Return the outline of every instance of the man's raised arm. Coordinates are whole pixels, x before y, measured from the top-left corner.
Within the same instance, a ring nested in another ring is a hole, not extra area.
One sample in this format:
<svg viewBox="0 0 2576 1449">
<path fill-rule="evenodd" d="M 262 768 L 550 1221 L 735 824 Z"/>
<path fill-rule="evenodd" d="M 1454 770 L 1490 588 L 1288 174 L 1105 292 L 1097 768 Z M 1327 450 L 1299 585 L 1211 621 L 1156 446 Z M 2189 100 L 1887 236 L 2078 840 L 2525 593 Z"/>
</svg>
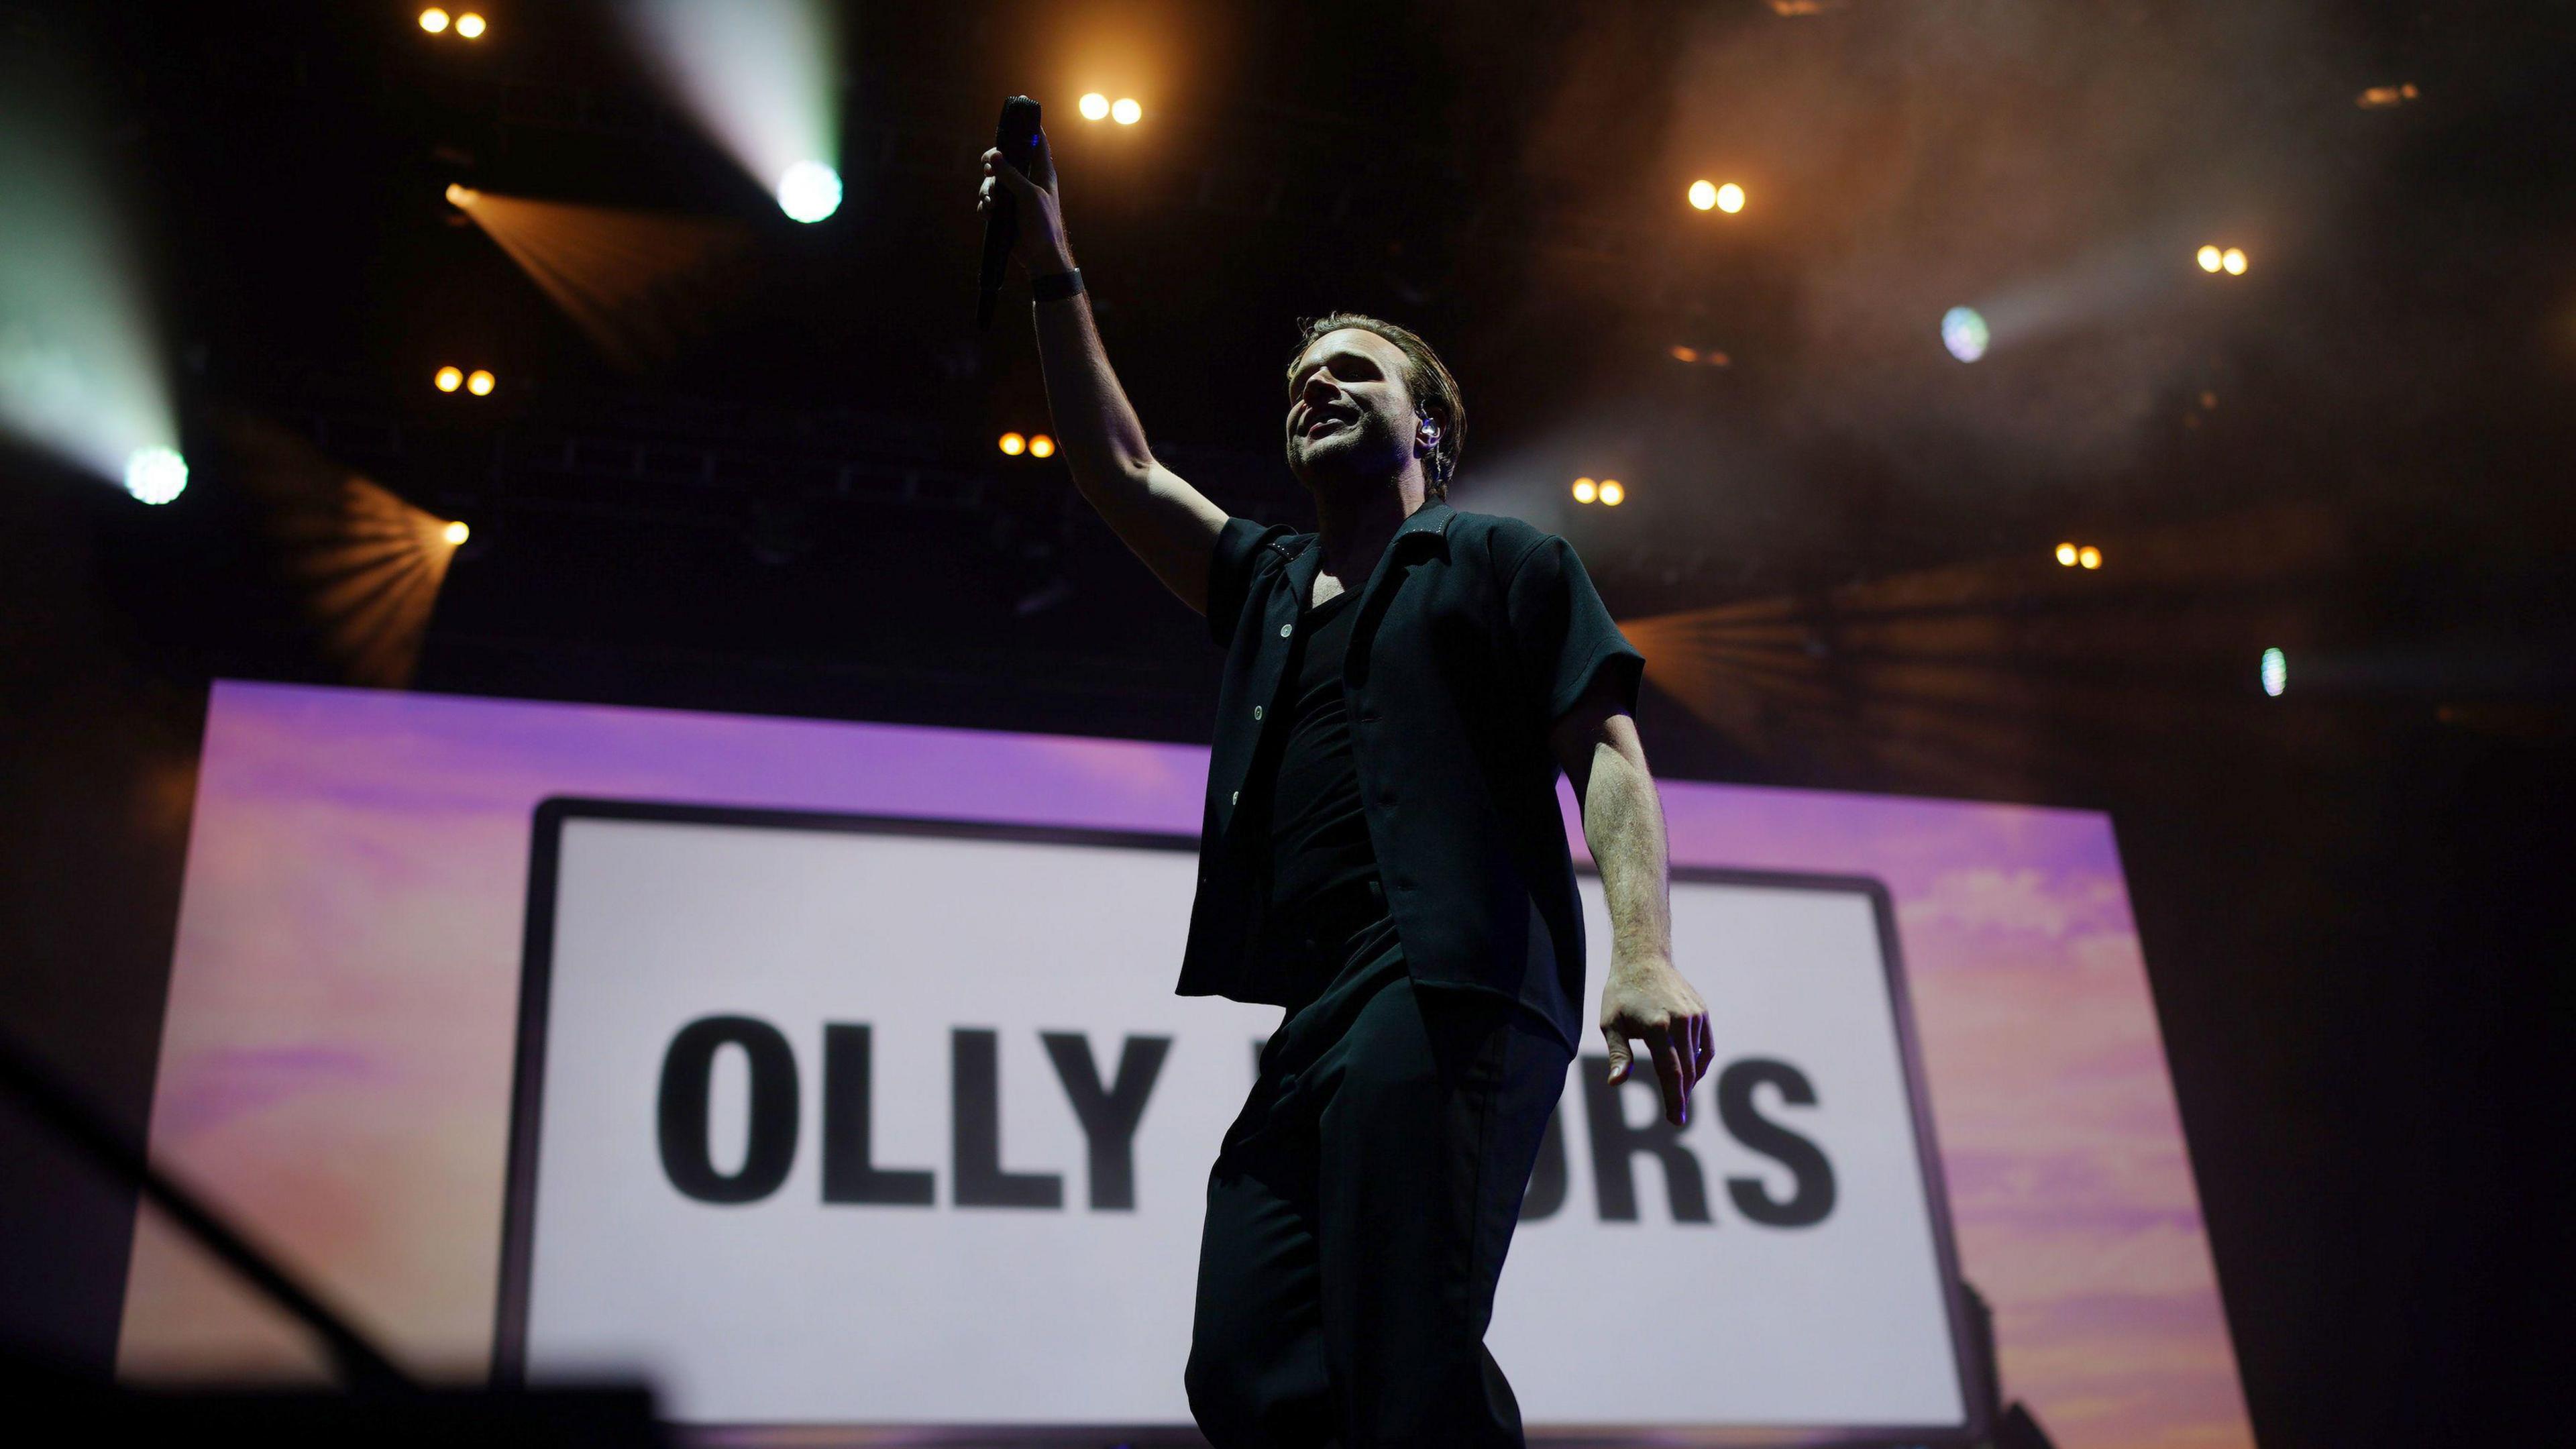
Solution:
<svg viewBox="0 0 2576 1449">
<path fill-rule="evenodd" d="M 1039 354 L 1059 448 L 1081 493 L 1119 536 L 1183 602 L 1204 615 L 1208 606 L 1208 579 L 1216 538 L 1228 518 L 1224 511 L 1153 458 L 1141 425 L 1117 380 L 1094 323 L 1087 295 L 1077 294 L 1035 304 Z M 989 206 L 997 184 L 1016 198 L 1018 224 L 1014 254 L 1034 277 L 1058 276 L 1076 269 L 1063 229 L 1053 166 L 1041 132 L 1034 171 L 1048 183 L 1040 186 L 1004 161 L 997 150 L 987 150 L 979 211 Z"/>
</svg>

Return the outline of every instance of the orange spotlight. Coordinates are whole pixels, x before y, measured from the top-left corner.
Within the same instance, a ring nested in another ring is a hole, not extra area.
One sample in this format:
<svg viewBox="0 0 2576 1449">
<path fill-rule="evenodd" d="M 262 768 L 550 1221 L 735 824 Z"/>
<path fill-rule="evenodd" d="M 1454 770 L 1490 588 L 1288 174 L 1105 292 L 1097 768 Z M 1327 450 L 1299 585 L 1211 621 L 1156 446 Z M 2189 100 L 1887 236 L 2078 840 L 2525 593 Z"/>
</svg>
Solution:
<svg viewBox="0 0 2576 1449">
<path fill-rule="evenodd" d="M 463 208 L 468 207 L 480 200 L 480 194 L 473 189 L 457 183 L 451 183 L 445 188 L 444 197 L 450 204 Z"/>
<path fill-rule="evenodd" d="M 2204 272 L 2217 273 L 2223 265 L 2223 255 L 2220 248 L 2213 245 L 2202 245 L 2196 255 L 2197 263 Z"/>
<path fill-rule="evenodd" d="M 2054 557 L 2061 566 L 2072 567 L 2077 565 L 2079 558 L 2079 551 L 2076 545 L 2071 542 L 2062 542 L 2055 548 Z"/>
<path fill-rule="evenodd" d="M 1669 349 L 1669 353 L 1675 360 L 1685 363 L 1697 363 L 1700 355 L 1696 349 L 1685 345 L 1676 345 Z"/>
<path fill-rule="evenodd" d="M 1719 190 L 1713 183 L 1703 179 L 1694 181 L 1688 189 L 1687 195 L 1690 205 L 1699 210 L 1706 211 L 1715 208 L 1719 201 Z"/>
<path fill-rule="evenodd" d="M 1744 190 L 1740 185 L 1731 182 L 1722 185 L 1718 188 L 1714 198 L 1717 209 L 1728 214 L 1735 214 L 1742 210 L 1746 199 Z"/>
<path fill-rule="evenodd" d="M 1130 98 L 1120 98 L 1111 106 L 1111 116 L 1116 123 L 1123 126 L 1135 125 L 1141 118 L 1141 107 L 1138 102 Z"/>
<path fill-rule="evenodd" d="M 1027 449 L 1027 440 L 1021 435 L 1015 432 L 1006 432 L 998 438 L 997 445 L 1003 455 L 1017 457 Z"/>
<path fill-rule="evenodd" d="M 1625 491 L 1621 484 L 1615 480 L 1603 480 L 1599 486 L 1599 498 L 1601 503 L 1606 506 L 1616 507 L 1624 501 Z"/>
<path fill-rule="evenodd" d="M 2082 568 L 2089 570 L 2098 570 L 2102 565 L 2103 557 L 2098 547 L 2086 546 L 2079 551 L 2078 560 Z"/>
<path fill-rule="evenodd" d="M 466 40 L 479 39 L 486 31 L 486 22 L 482 16 L 473 12 L 467 12 L 458 16 L 456 22 L 456 34 Z"/>
<path fill-rule="evenodd" d="M 2230 247 L 2222 254 L 2222 264 L 2226 272 L 2231 275 L 2243 275 L 2248 268 L 2248 260 L 2246 254 L 2240 249 Z"/>
<path fill-rule="evenodd" d="M 1573 481 L 1571 492 L 1576 502 L 1583 504 L 1589 504 L 1595 501 L 1598 491 L 1595 481 L 1588 477 L 1581 477 Z"/>
<path fill-rule="evenodd" d="M 1110 112 L 1110 103 L 1107 97 L 1100 93 L 1094 92 L 1083 95 L 1078 102 L 1079 113 L 1086 120 L 1096 121 L 1106 118 Z"/>
<path fill-rule="evenodd" d="M 1040 459 L 1051 457 L 1056 451 L 1056 443 L 1048 434 L 1033 434 L 1028 441 L 1028 451 L 1030 456 Z"/>
<path fill-rule="evenodd" d="M 453 393 L 464 383 L 464 375 L 462 370 L 452 365 L 438 368 L 433 379 L 434 386 L 442 393 Z"/>
<path fill-rule="evenodd" d="M 438 34 L 448 29 L 450 22 L 450 14 L 441 8 L 431 7 L 420 12 L 418 19 L 419 26 L 427 33 Z"/>
<path fill-rule="evenodd" d="M 495 375 L 486 370 L 478 369 L 468 375 L 465 382 L 466 390 L 474 396 L 481 397 L 490 395 L 495 390 L 496 382 Z"/>
<path fill-rule="evenodd" d="M 440 532 L 445 542 L 452 546 L 462 546 L 470 538 L 470 528 L 464 521 L 449 521 Z"/>
</svg>

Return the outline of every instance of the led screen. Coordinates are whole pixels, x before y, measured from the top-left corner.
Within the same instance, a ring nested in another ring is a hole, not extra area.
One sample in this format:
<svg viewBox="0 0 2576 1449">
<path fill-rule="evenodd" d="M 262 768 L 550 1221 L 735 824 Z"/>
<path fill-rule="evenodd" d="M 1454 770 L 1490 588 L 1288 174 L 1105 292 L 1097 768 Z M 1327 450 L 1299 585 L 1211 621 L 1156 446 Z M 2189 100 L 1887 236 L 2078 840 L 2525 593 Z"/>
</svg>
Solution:
<svg viewBox="0 0 2576 1449">
<path fill-rule="evenodd" d="M 649 1368 L 673 1417 L 704 1423 L 886 1425 L 956 1438 L 974 1427 L 1177 1426 L 1198 1188 L 1277 1010 L 1173 996 L 1206 754 L 1185 746 L 224 683 L 210 707 L 150 1133 L 155 1158 L 200 1185 L 413 1365 L 466 1379 L 504 1369 Z M 1643 1086 L 1594 1101 L 1578 1062 L 1503 1278 L 1491 1341 L 1539 1438 L 1603 1437 L 1943 1438 L 1971 1418 L 1993 1381 L 2065 1446 L 2251 1442 L 2109 820 L 2079 811 L 1666 782 L 1679 961 L 1710 1000 L 1739 1103 L 1730 1127 L 1720 1072 L 1677 1139 L 1656 1139 Z M 321 1359 L 291 1328 L 148 1215 L 138 1224 L 119 1361 L 129 1379 L 321 1373 Z M 761 1023 L 792 1063 L 797 1132 L 752 1163 L 759 1031 L 707 1026 L 673 1067 L 679 1037 L 705 1020 Z M 1625 1246 L 1689 1265 L 1669 1282 L 1603 1287 L 1602 1256 Z M 862 1056 L 869 1140 L 849 1145 Z"/>
</svg>

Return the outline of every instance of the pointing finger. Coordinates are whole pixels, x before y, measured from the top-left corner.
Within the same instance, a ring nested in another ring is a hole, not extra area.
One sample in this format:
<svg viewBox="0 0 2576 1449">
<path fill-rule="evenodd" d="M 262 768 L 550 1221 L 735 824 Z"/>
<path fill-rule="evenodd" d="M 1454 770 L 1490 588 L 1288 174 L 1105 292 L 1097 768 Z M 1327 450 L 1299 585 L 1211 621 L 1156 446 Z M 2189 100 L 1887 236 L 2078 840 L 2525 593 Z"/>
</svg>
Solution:
<svg viewBox="0 0 2576 1449">
<path fill-rule="evenodd" d="M 1667 1031 L 1649 1039 L 1659 1077 L 1667 1120 L 1676 1126 L 1687 1125 L 1687 1093 L 1689 1084 L 1685 1076 L 1680 1052 L 1671 1033 Z"/>
</svg>

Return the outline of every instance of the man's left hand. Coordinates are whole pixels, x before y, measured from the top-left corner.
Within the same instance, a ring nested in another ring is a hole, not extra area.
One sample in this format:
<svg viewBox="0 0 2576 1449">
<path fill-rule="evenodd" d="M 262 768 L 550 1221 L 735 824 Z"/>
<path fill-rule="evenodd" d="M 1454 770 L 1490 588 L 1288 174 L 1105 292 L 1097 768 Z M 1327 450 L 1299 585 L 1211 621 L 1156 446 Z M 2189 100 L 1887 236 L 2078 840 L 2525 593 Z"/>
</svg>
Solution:
<svg viewBox="0 0 2576 1449">
<path fill-rule="evenodd" d="M 1667 1120 L 1675 1126 L 1687 1125 L 1689 1095 L 1714 1058 L 1713 1037 L 1707 1010 L 1699 995 L 1666 958 L 1658 957 L 1614 958 L 1601 1000 L 1600 1025 L 1609 1046 L 1609 1082 L 1615 1085 L 1627 1079 L 1632 1063 L 1630 1040 L 1641 1040 L 1654 1063 Z"/>
</svg>

